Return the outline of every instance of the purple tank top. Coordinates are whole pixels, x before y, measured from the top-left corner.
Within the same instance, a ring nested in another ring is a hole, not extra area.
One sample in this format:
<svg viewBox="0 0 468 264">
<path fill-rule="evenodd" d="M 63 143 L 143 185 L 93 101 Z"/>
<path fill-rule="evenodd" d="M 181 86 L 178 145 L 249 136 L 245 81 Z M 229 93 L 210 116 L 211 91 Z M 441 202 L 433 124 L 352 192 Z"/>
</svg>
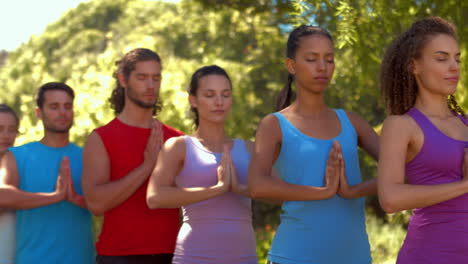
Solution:
<svg viewBox="0 0 468 264">
<path fill-rule="evenodd" d="M 430 206 L 414 209 L 409 225 L 407 235 L 398 257 L 397 263 L 401 264 L 462 263 L 468 263 L 468 193 L 458 197 Z M 417 185 L 434 185 L 460 181 L 462 177 L 462 169 L 464 154 L 464 148 L 468 146 L 468 142 L 454 139 L 444 134 L 423 114 L 413 107 L 407 114 L 412 117 L 421 129 L 424 135 L 424 142 L 420 151 L 413 160 L 406 164 L 405 173 L 408 184 Z M 459 116 L 461 121 L 467 126 L 468 122 L 463 117 Z"/>
<path fill-rule="evenodd" d="M 219 196 L 182 207 L 183 223 L 178 235 L 173 262 L 179 264 L 197 263 L 212 264 L 257 264 L 255 236 L 251 220 L 251 199 L 231 192 L 228 192 Z M 207 187 L 217 184 L 217 168 L 221 159 L 221 153 L 214 153 L 206 149 L 196 137 L 185 136 L 186 154 L 184 165 L 176 180 L 177 187 Z M 235 139 L 231 154 L 240 182 L 246 184 L 247 173 L 250 160 L 250 156 L 242 140 Z"/>
</svg>

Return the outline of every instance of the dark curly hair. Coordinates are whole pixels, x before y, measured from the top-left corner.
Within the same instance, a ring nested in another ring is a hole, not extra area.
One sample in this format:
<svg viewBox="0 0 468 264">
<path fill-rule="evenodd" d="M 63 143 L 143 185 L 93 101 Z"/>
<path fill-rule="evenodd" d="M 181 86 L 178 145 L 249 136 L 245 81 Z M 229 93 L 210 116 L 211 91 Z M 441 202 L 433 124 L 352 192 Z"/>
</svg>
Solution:
<svg viewBox="0 0 468 264">
<path fill-rule="evenodd" d="M 195 96 L 198 90 L 200 81 L 203 77 L 211 75 L 218 75 L 226 77 L 232 89 L 232 84 L 229 76 L 226 71 L 222 68 L 216 65 L 212 65 L 210 66 L 205 66 L 198 69 L 194 72 L 191 78 L 190 85 L 188 91 L 189 95 Z M 198 112 L 196 108 L 190 107 L 190 109 L 194 116 L 194 123 L 195 127 L 198 127 L 199 123 L 199 117 Z"/>
<path fill-rule="evenodd" d="M 458 41 L 455 26 L 440 17 L 428 17 L 415 22 L 412 25 L 409 29 L 398 36 L 390 45 L 386 51 L 381 65 L 380 78 L 380 84 L 383 100 L 389 114 L 396 115 L 400 115 L 405 114 L 408 110 L 414 106 L 416 100 L 418 87 L 412 71 L 412 63 L 414 59 L 418 59 L 421 55 L 421 52 L 425 45 L 435 36 L 442 34 L 452 37 Z M 458 104 L 453 95 L 448 96 L 448 104 L 449 108 L 459 114 L 464 115 L 463 111 Z"/>
<path fill-rule="evenodd" d="M 159 55 L 151 50 L 143 48 L 138 48 L 132 50 L 124 55 L 123 58 L 115 62 L 117 70 L 112 74 L 116 81 L 116 88 L 114 88 L 109 99 L 109 101 L 114 111 L 115 115 L 117 115 L 121 113 L 125 105 L 125 90 L 120 84 L 118 79 L 118 75 L 122 73 L 127 82 L 131 73 L 135 68 L 137 62 L 148 61 L 155 61 L 161 64 L 161 60 Z M 161 108 L 161 100 L 158 100 L 153 109 L 153 115 L 156 115 Z"/>
<path fill-rule="evenodd" d="M 322 28 L 314 26 L 306 25 L 302 25 L 295 28 L 290 34 L 288 38 L 287 44 L 286 53 L 287 58 L 294 59 L 296 52 L 300 45 L 301 38 L 308 36 L 314 35 L 318 35 L 323 36 L 329 39 L 333 44 L 333 39 L 328 31 Z M 293 98 L 293 94 L 291 86 L 294 80 L 294 75 L 288 73 L 287 82 L 277 97 L 276 112 L 283 109 L 290 105 Z"/>
</svg>

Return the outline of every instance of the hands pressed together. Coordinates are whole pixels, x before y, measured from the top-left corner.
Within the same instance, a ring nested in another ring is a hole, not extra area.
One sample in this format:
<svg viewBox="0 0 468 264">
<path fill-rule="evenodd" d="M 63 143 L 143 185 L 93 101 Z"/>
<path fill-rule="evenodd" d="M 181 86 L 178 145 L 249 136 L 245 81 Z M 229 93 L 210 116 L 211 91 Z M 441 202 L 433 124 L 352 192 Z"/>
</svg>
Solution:
<svg viewBox="0 0 468 264">
<path fill-rule="evenodd" d="M 86 208 L 85 200 L 83 196 L 76 193 L 71 175 L 70 162 L 68 157 L 64 156 L 60 164 L 59 173 L 57 178 L 56 185 L 55 193 L 59 200 L 60 201 L 67 201 L 77 206 L 81 207 Z"/>
<path fill-rule="evenodd" d="M 164 142 L 163 135 L 162 125 L 158 120 L 154 120 L 152 126 L 150 134 L 144 153 L 144 162 L 143 162 L 148 168 L 150 172 L 152 171 L 156 164 L 157 158 L 160 151 L 162 147 Z"/>
<path fill-rule="evenodd" d="M 223 149 L 222 156 L 220 164 L 217 169 L 218 182 L 217 185 L 222 188 L 223 192 L 231 191 L 238 194 L 245 195 L 247 194 L 247 185 L 240 183 L 235 167 L 233 163 L 232 158 L 230 151 L 233 143 L 223 144 Z"/>
<path fill-rule="evenodd" d="M 345 166 L 344 159 L 342 153 L 341 147 L 338 141 L 334 141 L 328 157 L 326 168 L 325 177 L 325 186 L 331 197 L 336 194 L 337 194 L 344 198 L 352 199 L 357 197 L 356 193 L 353 187 L 348 184 L 345 171 Z"/>
</svg>

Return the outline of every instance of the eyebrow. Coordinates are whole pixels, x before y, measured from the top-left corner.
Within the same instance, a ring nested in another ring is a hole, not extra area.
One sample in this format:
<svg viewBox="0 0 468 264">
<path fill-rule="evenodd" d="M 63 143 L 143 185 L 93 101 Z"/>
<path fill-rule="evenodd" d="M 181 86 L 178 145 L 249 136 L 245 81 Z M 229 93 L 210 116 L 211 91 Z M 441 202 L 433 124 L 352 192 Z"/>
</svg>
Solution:
<svg viewBox="0 0 468 264">
<path fill-rule="evenodd" d="M 448 52 L 442 51 L 436 51 L 433 53 L 447 55 L 448 57 L 449 53 Z M 460 56 L 461 53 L 459 52 L 454 55 L 456 56 Z"/>
<path fill-rule="evenodd" d="M 315 52 L 310 51 L 312 52 L 307 52 L 306 55 L 318 55 L 321 53 Z M 332 52 L 328 53 L 326 53 L 325 56 L 327 56 L 334 55 L 334 53 Z"/>
</svg>

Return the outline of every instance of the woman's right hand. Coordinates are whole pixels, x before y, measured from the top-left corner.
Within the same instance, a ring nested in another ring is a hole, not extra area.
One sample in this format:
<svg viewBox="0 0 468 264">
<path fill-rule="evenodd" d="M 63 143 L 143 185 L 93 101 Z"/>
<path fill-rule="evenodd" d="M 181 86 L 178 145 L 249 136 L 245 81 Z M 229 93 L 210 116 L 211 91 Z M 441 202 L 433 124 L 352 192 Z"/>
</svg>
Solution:
<svg viewBox="0 0 468 264">
<path fill-rule="evenodd" d="M 223 190 L 223 193 L 229 191 L 231 183 L 231 176 L 232 178 L 229 158 L 229 154 L 230 148 L 228 144 L 224 144 L 226 145 L 223 145 L 223 153 L 222 151 L 221 161 L 217 169 L 218 182 L 217 185 L 219 187 Z"/>
<path fill-rule="evenodd" d="M 340 146 L 338 141 L 334 141 L 331 148 L 328 156 L 326 168 L 325 173 L 325 185 L 326 191 L 330 197 L 334 196 L 338 191 L 340 175 L 343 171 L 341 167 L 343 166 L 343 162 L 340 162 L 341 157 L 341 153 Z"/>
</svg>

